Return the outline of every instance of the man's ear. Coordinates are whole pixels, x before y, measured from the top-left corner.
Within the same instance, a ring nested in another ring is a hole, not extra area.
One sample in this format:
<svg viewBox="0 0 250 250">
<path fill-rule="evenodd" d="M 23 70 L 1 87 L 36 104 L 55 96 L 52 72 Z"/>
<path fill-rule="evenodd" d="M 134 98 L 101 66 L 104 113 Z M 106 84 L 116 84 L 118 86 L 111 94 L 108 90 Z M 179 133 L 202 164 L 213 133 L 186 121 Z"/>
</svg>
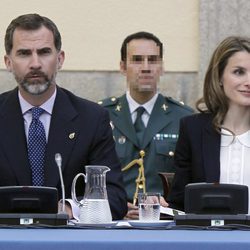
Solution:
<svg viewBox="0 0 250 250">
<path fill-rule="evenodd" d="M 12 72 L 12 67 L 11 60 L 9 55 L 5 55 L 4 57 L 4 61 L 7 69 L 9 72 Z"/>
<path fill-rule="evenodd" d="M 122 61 L 120 61 L 120 72 L 124 75 L 126 75 L 127 72 L 126 67 L 126 62 Z"/>
<path fill-rule="evenodd" d="M 65 58 L 65 52 L 64 51 L 60 51 L 58 55 L 58 69 L 61 69 L 63 65 Z"/>
<path fill-rule="evenodd" d="M 161 61 L 161 66 L 160 75 L 162 76 L 164 73 L 164 61 Z"/>
</svg>

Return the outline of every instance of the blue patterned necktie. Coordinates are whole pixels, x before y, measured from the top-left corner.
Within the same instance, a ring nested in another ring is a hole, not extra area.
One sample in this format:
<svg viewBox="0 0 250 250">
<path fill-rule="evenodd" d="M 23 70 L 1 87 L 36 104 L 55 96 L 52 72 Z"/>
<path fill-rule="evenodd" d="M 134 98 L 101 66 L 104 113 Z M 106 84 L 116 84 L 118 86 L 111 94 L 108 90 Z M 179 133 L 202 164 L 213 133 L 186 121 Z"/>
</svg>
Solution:
<svg viewBox="0 0 250 250">
<path fill-rule="evenodd" d="M 32 184 L 35 186 L 40 186 L 44 185 L 44 164 L 46 145 L 46 138 L 45 131 L 44 127 L 42 123 L 39 119 L 40 115 L 45 111 L 41 108 L 39 107 L 35 107 L 31 109 L 32 113 L 32 120 L 29 128 L 28 137 L 28 153 L 29 161 L 31 166 L 32 174 Z"/>
<path fill-rule="evenodd" d="M 138 142 L 140 147 L 142 147 L 143 138 L 145 129 L 145 126 L 142 120 L 142 114 L 144 113 L 145 109 L 145 108 L 141 106 L 136 109 L 137 113 L 137 115 L 134 125 L 137 136 Z"/>
</svg>

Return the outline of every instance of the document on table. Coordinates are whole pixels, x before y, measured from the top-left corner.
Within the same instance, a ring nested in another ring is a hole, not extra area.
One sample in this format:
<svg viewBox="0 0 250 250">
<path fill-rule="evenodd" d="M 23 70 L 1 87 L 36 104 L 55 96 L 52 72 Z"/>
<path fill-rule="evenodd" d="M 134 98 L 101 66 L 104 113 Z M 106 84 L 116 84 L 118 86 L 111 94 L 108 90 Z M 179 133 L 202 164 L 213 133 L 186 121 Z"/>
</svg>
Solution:
<svg viewBox="0 0 250 250">
<path fill-rule="evenodd" d="M 173 209 L 168 207 L 165 207 L 161 206 L 160 209 L 160 213 L 165 214 L 172 216 L 185 214 L 186 213 L 180 210 Z"/>
</svg>

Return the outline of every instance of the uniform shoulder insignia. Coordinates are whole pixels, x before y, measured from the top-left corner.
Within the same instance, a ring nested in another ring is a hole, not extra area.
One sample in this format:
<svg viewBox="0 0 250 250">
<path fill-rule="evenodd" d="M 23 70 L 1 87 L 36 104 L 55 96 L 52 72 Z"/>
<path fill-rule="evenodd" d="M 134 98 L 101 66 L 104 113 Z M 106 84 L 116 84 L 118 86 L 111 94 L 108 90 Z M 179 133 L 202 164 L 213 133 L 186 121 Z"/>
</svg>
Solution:
<svg viewBox="0 0 250 250">
<path fill-rule="evenodd" d="M 185 105 L 186 104 L 182 101 L 178 101 L 174 99 L 171 97 L 166 97 L 167 101 L 182 107 L 182 108 L 192 111 L 194 110 L 190 107 L 191 106 Z"/>
<path fill-rule="evenodd" d="M 119 99 L 115 97 L 110 97 L 105 99 L 104 99 L 97 102 L 98 104 L 104 107 L 116 105 L 117 104 Z"/>
</svg>

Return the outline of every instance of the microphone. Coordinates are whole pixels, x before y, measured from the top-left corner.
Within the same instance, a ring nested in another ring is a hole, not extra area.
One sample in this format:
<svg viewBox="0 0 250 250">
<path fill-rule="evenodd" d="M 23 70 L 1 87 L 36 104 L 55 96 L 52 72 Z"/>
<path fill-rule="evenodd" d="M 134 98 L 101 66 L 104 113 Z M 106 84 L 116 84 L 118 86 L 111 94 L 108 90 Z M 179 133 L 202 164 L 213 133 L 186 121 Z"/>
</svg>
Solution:
<svg viewBox="0 0 250 250">
<path fill-rule="evenodd" d="M 62 192 L 62 211 L 60 212 L 65 213 L 66 213 L 65 210 L 65 190 L 64 183 L 63 179 L 61 165 L 62 167 L 62 158 L 60 153 L 56 153 L 55 156 L 55 161 L 57 165 L 59 170 L 59 174 L 61 186 Z"/>
</svg>

